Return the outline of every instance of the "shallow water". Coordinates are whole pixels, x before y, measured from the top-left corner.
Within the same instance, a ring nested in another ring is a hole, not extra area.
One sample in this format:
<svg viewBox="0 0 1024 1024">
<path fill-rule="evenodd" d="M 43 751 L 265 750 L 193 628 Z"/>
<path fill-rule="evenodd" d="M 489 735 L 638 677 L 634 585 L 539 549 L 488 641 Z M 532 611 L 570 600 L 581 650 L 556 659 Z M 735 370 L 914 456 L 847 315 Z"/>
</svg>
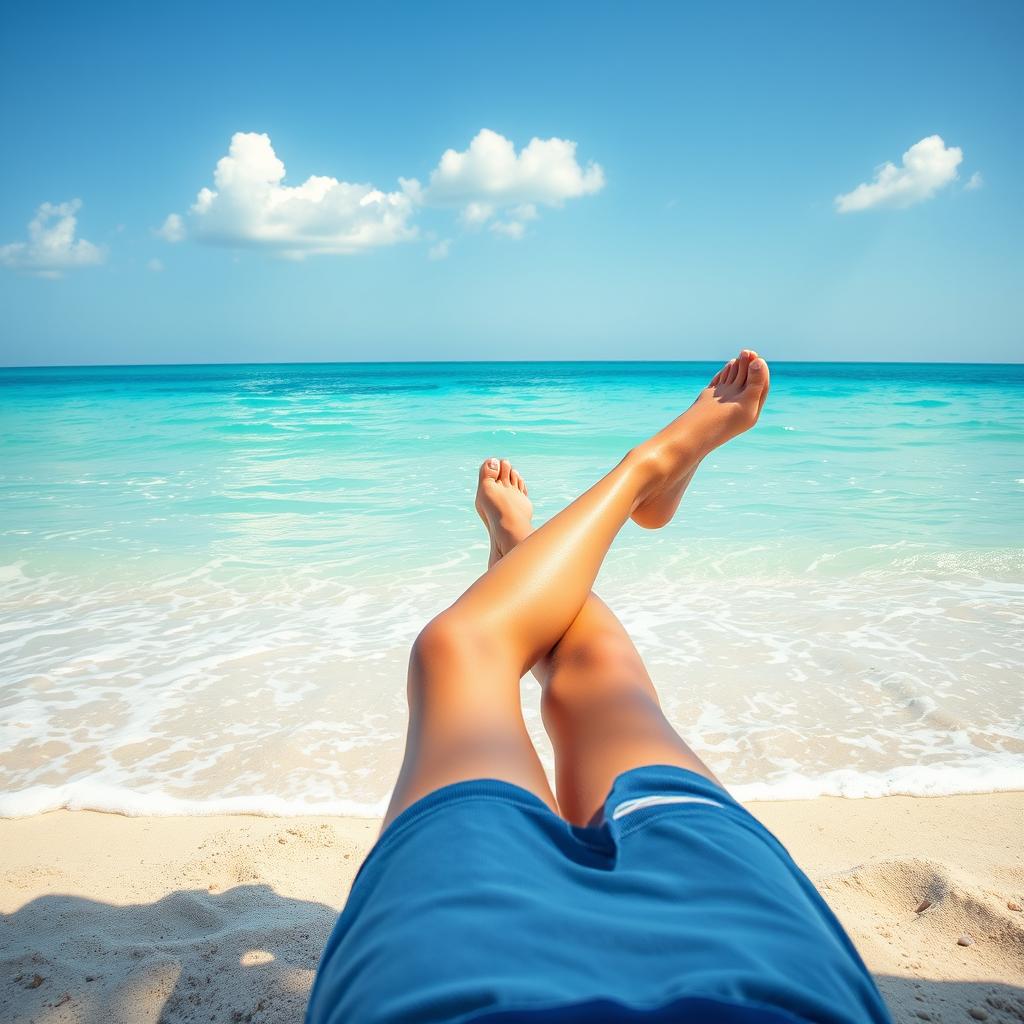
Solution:
<svg viewBox="0 0 1024 1024">
<path fill-rule="evenodd" d="M 551 364 L 298 365 L 0 370 L 0 814 L 32 813 L 63 805 L 155 813 L 223 810 L 377 812 L 395 775 L 404 733 L 404 661 L 417 628 L 472 580 L 486 561 L 486 537 L 471 507 L 477 464 L 487 455 L 509 455 L 524 472 L 539 521 L 553 514 L 634 444 L 679 411 L 716 368 L 708 364 Z M 674 722 L 740 796 L 966 792 L 1024 786 L 1022 497 L 1024 488 L 1024 366 L 778 364 L 767 408 L 757 429 L 705 460 L 673 525 L 655 534 L 627 525 L 610 555 L 597 587 L 634 634 Z M 523 688 L 529 726 L 549 764 L 532 679 Z"/>
</svg>

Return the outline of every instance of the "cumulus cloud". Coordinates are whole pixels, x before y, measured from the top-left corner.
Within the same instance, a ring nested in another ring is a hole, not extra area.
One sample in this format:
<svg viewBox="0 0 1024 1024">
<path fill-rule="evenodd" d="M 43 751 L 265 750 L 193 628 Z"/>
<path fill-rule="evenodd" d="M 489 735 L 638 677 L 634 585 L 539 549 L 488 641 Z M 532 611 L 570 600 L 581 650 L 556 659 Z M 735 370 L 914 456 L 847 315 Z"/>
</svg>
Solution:
<svg viewBox="0 0 1024 1024">
<path fill-rule="evenodd" d="M 535 204 L 527 203 L 513 208 L 505 213 L 505 219 L 492 221 L 489 226 L 491 231 L 498 235 L 515 240 L 521 240 L 525 234 L 527 222 L 537 219 L 538 213 Z"/>
<path fill-rule="evenodd" d="M 417 238 L 414 220 L 424 208 L 457 209 L 459 222 L 465 229 L 489 228 L 493 233 L 515 239 L 523 238 L 527 223 L 538 218 L 538 207 L 559 207 L 567 200 L 595 193 L 604 186 L 604 170 L 592 161 L 583 166 L 576 159 L 576 143 L 558 138 L 533 139 L 518 152 L 511 141 L 488 129 L 478 132 L 465 151 L 446 150 L 424 187 L 418 179 L 399 177 L 396 191 L 385 192 L 369 184 L 355 184 L 316 174 L 299 185 L 285 185 L 285 168 L 266 134 L 238 132 L 232 137 L 228 152 L 216 165 L 212 187 L 201 188 L 186 217 L 171 212 L 155 234 L 170 242 L 180 242 L 187 236 L 206 243 L 238 247 L 264 247 L 286 257 L 301 259 L 308 254 L 351 253 Z M 444 259 L 451 243 L 447 240 L 434 244 L 428 252 L 430 259 Z"/>
<path fill-rule="evenodd" d="M 583 169 L 576 160 L 576 142 L 554 138 L 543 140 L 535 137 L 517 154 L 511 141 L 498 133 L 484 128 L 472 140 L 466 151 L 447 150 L 432 173 L 424 197 L 427 202 L 459 205 L 479 201 L 502 205 L 529 203 L 559 206 L 564 200 L 598 192 L 605 183 L 602 167 L 592 161 Z"/>
<path fill-rule="evenodd" d="M 489 203 L 473 201 L 466 204 L 460 212 L 459 217 L 460 221 L 467 226 L 474 227 L 483 224 L 493 216 L 495 211 L 495 206 Z"/>
<path fill-rule="evenodd" d="M 171 213 L 167 217 L 161 227 L 155 231 L 156 235 L 171 243 L 177 243 L 183 241 L 186 236 L 186 231 L 184 222 L 181 216 L 176 213 Z"/>
<path fill-rule="evenodd" d="M 408 223 L 415 207 L 408 191 L 384 192 L 369 184 L 355 184 L 316 174 L 297 186 L 284 185 L 285 165 L 278 158 L 267 134 L 238 132 L 232 137 L 228 154 L 218 161 L 214 174 L 214 188 L 202 188 L 190 210 L 190 233 L 199 240 L 218 245 L 265 247 L 299 260 L 308 254 L 345 254 L 415 238 L 417 230 Z M 175 232 L 171 214 L 163 227 Z"/>
<path fill-rule="evenodd" d="M 514 220 L 496 221 L 490 225 L 491 231 L 501 236 L 515 240 L 519 240 L 525 235 L 525 225 L 521 222 Z"/>
<path fill-rule="evenodd" d="M 537 218 L 537 206 L 559 207 L 568 199 L 594 194 L 604 187 L 605 179 L 602 167 L 592 160 L 582 167 L 576 157 L 577 143 L 557 138 L 541 139 L 535 137 L 517 153 L 513 142 L 490 129 L 483 129 L 473 139 L 465 151 L 447 150 L 431 174 L 427 187 L 414 189 L 418 201 L 431 205 L 460 207 L 460 221 L 469 226 L 478 226 L 500 216 L 491 226 L 496 233 L 515 238 L 523 237 L 526 222 Z"/>
<path fill-rule="evenodd" d="M 903 154 L 901 167 L 888 162 L 879 167 L 872 183 L 862 183 L 850 192 L 836 197 L 835 202 L 838 213 L 848 213 L 884 206 L 903 208 L 930 198 L 939 190 L 957 178 L 957 168 L 964 157 L 959 147 L 947 147 L 940 135 L 932 135 L 923 139 L 912 146 Z"/>
<path fill-rule="evenodd" d="M 102 263 L 105 258 L 105 249 L 82 238 L 76 240 L 77 214 L 82 205 L 80 198 L 57 204 L 45 202 L 38 207 L 35 217 L 28 223 L 28 241 L 0 245 L 0 265 L 52 278 L 59 277 L 66 270 Z"/>
<path fill-rule="evenodd" d="M 428 258 L 433 261 L 445 260 L 449 254 L 452 243 L 452 239 L 441 239 L 429 248 L 428 253 Z"/>
<path fill-rule="evenodd" d="M 984 185 L 984 179 L 980 171 L 975 171 L 968 180 L 964 186 L 965 190 L 972 191 L 982 188 Z"/>
</svg>

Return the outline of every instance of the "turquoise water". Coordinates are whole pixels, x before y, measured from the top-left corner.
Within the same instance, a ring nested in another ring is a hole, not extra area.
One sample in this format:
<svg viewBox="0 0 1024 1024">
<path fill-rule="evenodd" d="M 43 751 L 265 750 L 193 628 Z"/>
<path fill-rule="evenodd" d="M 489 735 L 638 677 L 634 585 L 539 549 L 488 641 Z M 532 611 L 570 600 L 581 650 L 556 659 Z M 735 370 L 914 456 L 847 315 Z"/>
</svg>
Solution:
<svg viewBox="0 0 1024 1024">
<path fill-rule="evenodd" d="M 0 370 L 3 517 L 0 526 L 0 813 L 27 813 L 62 805 L 156 811 L 227 809 L 375 811 L 384 799 L 402 749 L 405 653 L 419 626 L 474 578 L 486 560 L 486 538 L 471 506 L 477 465 L 486 455 L 510 456 L 528 479 L 538 521 L 552 515 L 641 439 L 678 413 L 718 367 L 697 363 L 351 365 L 350 364 Z M 966 791 L 1024 786 L 1020 637 L 1024 564 L 1020 539 L 1024 481 L 1024 366 L 778 364 L 765 413 L 756 429 L 705 460 L 674 523 L 656 534 L 626 526 L 597 586 L 633 632 L 674 720 L 721 774 L 747 797 Z M 549 761 L 532 683 L 523 683 L 528 724 Z"/>
</svg>

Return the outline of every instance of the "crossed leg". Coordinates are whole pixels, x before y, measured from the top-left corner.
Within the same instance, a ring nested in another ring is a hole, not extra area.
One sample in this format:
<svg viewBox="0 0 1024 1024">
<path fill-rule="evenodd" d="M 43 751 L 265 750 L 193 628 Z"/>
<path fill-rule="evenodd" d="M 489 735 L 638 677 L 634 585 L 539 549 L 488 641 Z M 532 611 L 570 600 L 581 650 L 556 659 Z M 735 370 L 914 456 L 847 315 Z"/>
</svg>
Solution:
<svg viewBox="0 0 1024 1024">
<path fill-rule="evenodd" d="M 646 666 L 618 618 L 596 595 L 592 595 L 551 655 L 533 669 L 542 684 L 542 717 L 555 751 L 556 792 L 561 815 L 573 824 L 586 825 L 600 809 L 615 778 L 623 772 L 647 765 L 672 765 L 685 768 L 718 782 L 714 775 L 666 719 Z"/>
<path fill-rule="evenodd" d="M 574 824 L 586 824 L 600 807 L 617 774 L 649 764 L 669 764 L 690 769 L 717 782 L 713 774 L 667 721 L 647 669 L 621 622 L 598 596 L 591 592 L 577 616 L 555 647 L 532 667 L 543 689 L 541 712 L 555 752 L 555 786 L 560 814 Z M 486 462 L 480 469 L 476 506 L 490 537 L 490 566 L 532 533 L 531 510 L 525 479 L 504 459 L 497 468 Z"/>
<path fill-rule="evenodd" d="M 444 785 L 473 778 L 495 778 L 522 786 L 559 811 L 521 717 L 519 681 L 534 664 L 546 680 L 545 719 L 555 741 L 566 751 L 559 784 L 570 820 L 585 820 L 601 777 L 608 779 L 636 764 L 672 763 L 710 774 L 665 721 L 645 669 L 614 616 L 591 595 L 591 587 L 608 548 L 628 517 L 652 529 L 669 521 L 697 465 L 707 453 L 754 424 L 768 392 L 768 366 L 753 353 L 745 352 L 722 368 L 689 409 L 651 439 L 632 451 L 606 476 L 555 517 L 507 551 L 492 551 L 492 566 L 455 603 L 425 626 L 412 647 L 408 683 L 410 716 L 405 756 L 383 827 L 417 799 Z M 602 671 L 606 683 L 588 696 L 587 661 L 599 635 L 614 636 L 619 649 L 635 659 L 628 674 Z M 526 490 L 507 464 L 488 460 L 480 483 Z M 587 606 L 575 640 L 567 633 Z M 581 773 L 573 764 L 595 766 Z"/>
</svg>

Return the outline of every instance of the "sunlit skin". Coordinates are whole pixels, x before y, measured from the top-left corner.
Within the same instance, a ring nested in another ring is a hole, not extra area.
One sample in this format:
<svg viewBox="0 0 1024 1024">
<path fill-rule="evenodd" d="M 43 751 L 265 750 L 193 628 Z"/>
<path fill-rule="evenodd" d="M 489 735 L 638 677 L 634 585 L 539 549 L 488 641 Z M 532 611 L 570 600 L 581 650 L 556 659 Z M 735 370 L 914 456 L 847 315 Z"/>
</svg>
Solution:
<svg viewBox="0 0 1024 1024">
<path fill-rule="evenodd" d="M 617 774 L 646 764 L 674 765 L 716 778 L 665 719 L 648 672 L 619 620 L 590 589 L 613 540 L 628 518 L 651 530 L 670 522 L 702 458 L 756 423 L 769 390 L 767 362 L 746 349 L 719 371 L 686 412 L 630 452 L 608 474 L 539 529 L 533 530 L 527 484 L 506 459 L 488 458 L 480 468 L 476 507 L 491 537 L 488 569 L 456 602 L 426 625 L 413 644 L 408 675 L 409 724 L 404 759 L 383 826 L 416 801 L 441 786 L 476 778 L 499 779 L 527 789 L 570 822 L 582 825 L 593 819 Z M 520 703 L 520 680 L 531 668 L 542 684 L 542 716 L 555 750 L 557 800 L 526 730 Z"/>
</svg>

